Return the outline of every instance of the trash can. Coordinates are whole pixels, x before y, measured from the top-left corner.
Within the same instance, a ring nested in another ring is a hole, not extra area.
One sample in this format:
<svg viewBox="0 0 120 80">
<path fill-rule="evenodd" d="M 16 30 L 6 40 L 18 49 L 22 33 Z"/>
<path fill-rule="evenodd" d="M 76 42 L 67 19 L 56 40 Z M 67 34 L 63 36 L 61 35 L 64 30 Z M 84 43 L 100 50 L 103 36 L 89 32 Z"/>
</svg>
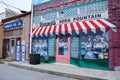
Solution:
<svg viewBox="0 0 120 80">
<path fill-rule="evenodd" d="M 33 65 L 40 64 L 40 54 L 30 54 L 30 57 L 29 64 L 35 64 Z"/>
</svg>

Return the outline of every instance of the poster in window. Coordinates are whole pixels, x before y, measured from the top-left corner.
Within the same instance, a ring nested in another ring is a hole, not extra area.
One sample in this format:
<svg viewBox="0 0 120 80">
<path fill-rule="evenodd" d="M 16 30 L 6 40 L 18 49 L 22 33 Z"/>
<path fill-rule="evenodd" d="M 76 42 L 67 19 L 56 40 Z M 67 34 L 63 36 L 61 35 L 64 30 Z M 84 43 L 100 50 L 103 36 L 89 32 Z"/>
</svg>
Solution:
<svg viewBox="0 0 120 80">
<path fill-rule="evenodd" d="M 68 51 L 68 42 L 67 37 L 60 37 L 59 40 L 59 55 L 67 55 Z"/>
<path fill-rule="evenodd" d="M 16 60 L 19 61 L 21 60 L 21 49 L 20 51 L 21 48 L 19 39 L 17 42 L 16 51 Z"/>
<path fill-rule="evenodd" d="M 108 33 L 103 33 L 101 34 L 88 36 L 86 37 L 87 36 L 82 36 L 82 43 L 81 41 L 82 47 L 81 45 L 82 51 L 82 59 L 108 59 L 109 57 L 108 58 L 109 48 L 109 38 Z"/>
<path fill-rule="evenodd" d="M 47 55 L 47 49 L 48 51 L 47 47 L 48 49 L 47 44 L 47 40 L 46 39 L 42 39 L 38 38 L 40 39 L 33 39 L 32 42 L 32 53 L 35 54 Z"/>
</svg>

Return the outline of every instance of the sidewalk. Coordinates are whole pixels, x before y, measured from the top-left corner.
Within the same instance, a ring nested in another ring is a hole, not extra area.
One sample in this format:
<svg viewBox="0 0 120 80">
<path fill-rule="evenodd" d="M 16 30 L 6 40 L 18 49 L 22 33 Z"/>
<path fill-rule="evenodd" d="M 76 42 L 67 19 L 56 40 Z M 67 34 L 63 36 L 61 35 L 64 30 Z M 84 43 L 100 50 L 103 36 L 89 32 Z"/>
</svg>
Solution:
<svg viewBox="0 0 120 80">
<path fill-rule="evenodd" d="M 9 64 L 7 65 L 12 66 L 25 69 L 36 71 L 46 73 L 52 74 L 56 75 L 69 77 L 74 78 L 86 80 L 120 80 L 120 71 L 110 71 L 100 70 L 94 69 L 82 68 L 68 64 L 59 63 L 45 64 L 44 63 L 37 65 L 32 65 L 27 62 L 19 62 L 16 61 L 12 62 L 5 62 L 5 64 Z"/>
</svg>

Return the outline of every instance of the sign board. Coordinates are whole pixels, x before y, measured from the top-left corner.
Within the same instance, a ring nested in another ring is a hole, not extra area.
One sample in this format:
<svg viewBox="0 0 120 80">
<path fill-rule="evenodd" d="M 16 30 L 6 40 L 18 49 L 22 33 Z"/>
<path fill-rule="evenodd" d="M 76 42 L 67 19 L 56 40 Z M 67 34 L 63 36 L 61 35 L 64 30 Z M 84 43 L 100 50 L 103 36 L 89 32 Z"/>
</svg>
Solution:
<svg viewBox="0 0 120 80">
<path fill-rule="evenodd" d="M 22 28 L 23 22 L 22 20 L 18 20 L 10 23 L 5 24 L 4 26 L 4 30 L 9 30 L 18 28 Z"/>
<path fill-rule="evenodd" d="M 21 50 L 22 56 L 22 61 L 25 61 L 26 59 L 26 46 L 24 45 L 22 45 L 22 52 Z"/>
<path fill-rule="evenodd" d="M 16 60 L 19 61 L 20 61 L 21 56 L 20 55 L 20 45 L 16 46 Z"/>
<path fill-rule="evenodd" d="M 37 25 L 33 24 L 37 27 L 41 27 L 48 26 L 61 24 L 73 22 L 77 22 L 78 20 L 78 22 L 90 20 L 103 19 L 108 19 L 108 10 L 104 11 L 106 12 L 97 13 L 84 15 L 80 15 L 72 17 L 66 18 L 62 18 L 54 20 L 50 20 L 42 21 L 38 24 L 40 25 Z"/>
</svg>

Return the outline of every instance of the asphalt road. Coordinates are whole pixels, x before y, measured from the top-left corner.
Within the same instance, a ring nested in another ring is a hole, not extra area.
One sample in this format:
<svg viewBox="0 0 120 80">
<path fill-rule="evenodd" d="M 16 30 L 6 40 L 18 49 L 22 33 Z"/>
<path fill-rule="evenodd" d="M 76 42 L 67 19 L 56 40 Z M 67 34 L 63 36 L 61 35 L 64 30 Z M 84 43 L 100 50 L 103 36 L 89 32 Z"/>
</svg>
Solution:
<svg viewBox="0 0 120 80">
<path fill-rule="evenodd" d="M 76 80 L 78 79 L 74 79 L 66 77 L 59 76 L 43 73 L 37 72 L 23 69 L 9 66 L 5 64 L 0 64 L 0 80 Z"/>
</svg>

